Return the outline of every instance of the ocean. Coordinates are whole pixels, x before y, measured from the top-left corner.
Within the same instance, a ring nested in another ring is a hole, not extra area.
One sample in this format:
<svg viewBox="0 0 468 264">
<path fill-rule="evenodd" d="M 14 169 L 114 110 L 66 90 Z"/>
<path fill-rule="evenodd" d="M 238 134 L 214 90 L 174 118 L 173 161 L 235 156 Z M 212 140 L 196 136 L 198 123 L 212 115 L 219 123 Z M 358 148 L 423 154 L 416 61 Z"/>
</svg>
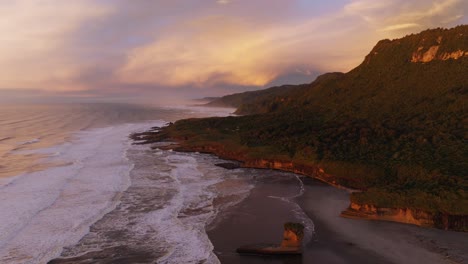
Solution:
<svg viewBox="0 0 468 264">
<path fill-rule="evenodd" d="M 218 256 L 224 252 L 216 252 L 208 234 L 223 218 L 228 217 L 229 210 L 245 200 L 259 180 L 268 181 L 264 171 L 251 169 L 227 170 L 213 165 L 222 161 L 211 155 L 192 153 L 181 153 L 160 150 L 156 145 L 136 145 L 127 137 L 132 133 L 145 131 L 155 126 L 159 127 L 182 118 L 229 115 L 232 109 L 193 107 L 164 107 L 122 104 L 96 104 L 8 105 L 0 106 L 0 263 L 104 263 L 220 263 Z M 302 181 L 295 175 L 284 173 L 283 178 L 291 183 L 286 196 L 271 195 L 270 199 L 290 203 L 296 218 L 306 223 L 309 240 L 313 231 L 313 224 L 291 199 L 301 195 L 303 191 Z"/>
</svg>

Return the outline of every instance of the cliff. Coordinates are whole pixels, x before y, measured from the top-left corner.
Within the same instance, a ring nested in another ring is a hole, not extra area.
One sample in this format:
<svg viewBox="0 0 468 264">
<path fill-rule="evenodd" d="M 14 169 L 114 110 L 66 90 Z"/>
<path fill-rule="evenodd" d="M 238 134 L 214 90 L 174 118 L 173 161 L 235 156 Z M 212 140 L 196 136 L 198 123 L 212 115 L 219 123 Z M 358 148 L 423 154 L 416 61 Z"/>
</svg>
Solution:
<svg viewBox="0 0 468 264">
<path fill-rule="evenodd" d="M 402 119 L 411 112 L 419 113 L 425 111 L 429 113 L 438 112 L 440 107 L 445 107 L 453 103 L 448 98 L 467 95 L 463 91 L 467 86 L 466 68 L 468 67 L 468 24 L 450 29 L 433 29 L 410 35 L 397 39 L 379 41 L 359 66 L 347 73 L 328 73 L 318 77 L 314 82 L 294 88 L 290 87 L 283 93 L 277 95 L 263 94 L 268 90 L 258 91 L 256 95 L 245 100 L 239 100 L 236 104 L 239 114 L 253 114 L 286 111 L 292 109 L 296 111 L 303 110 L 333 115 L 345 118 L 381 119 L 389 115 L 401 115 Z M 434 107 L 425 107 L 424 102 L 433 101 Z"/>
<path fill-rule="evenodd" d="M 373 220 L 379 220 L 399 222 L 417 225 L 427 227 L 435 227 L 434 217 L 432 214 L 421 210 L 415 210 L 404 208 L 379 208 L 372 205 L 360 204 L 352 202 L 347 210 L 342 212 L 341 216 L 351 218 L 361 218 Z"/>
<path fill-rule="evenodd" d="M 239 167 L 247 168 L 270 169 L 283 171 L 311 177 L 328 184 L 341 189 L 346 189 L 354 192 L 355 190 L 339 184 L 340 179 L 330 174 L 326 173 L 324 168 L 314 164 L 307 164 L 294 161 L 290 159 L 258 158 L 254 158 L 250 157 L 248 152 L 244 151 L 233 151 L 221 144 L 212 143 L 201 146 L 187 146 L 182 140 L 178 139 L 179 144 L 171 144 L 161 148 L 166 150 L 171 149 L 181 152 L 196 152 L 200 153 L 213 154 L 223 159 L 241 162 Z"/>
<path fill-rule="evenodd" d="M 349 208 L 341 213 L 342 217 L 357 219 L 388 221 L 410 224 L 425 227 L 433 227 L 442 229 L 468 232 L 468 215 L 454 215 L 447 213 L 435 213 L 419 209 L 403 208 L 392 208 L 378 207 L 374 205 L 360 203 L 352 198 Z M 291 160 L 263 159 L 249 158 L 248 153 L 240 151 L 231 151 L 221 144 L 207 145 L 195 147 L 190 147 L 184 146 L 183 141 L 178 140 L 181 144 L 172 144 L 163 148 L 168 149 L 172 149 L 183 152 L 196 152 L 212 154 L 225 159 L 242 162 L 240 167 L 249 168 L 272 169 L 290 172 L 311 177 L 340 189 L 346 189 L 352 192 L 358 192 L 358 190 L 351 189 L 337 183 L 343 180 L 333 175 L 326 173 L 324 168 L 317 165 L 298 163 Z"/>
<path fill-rule="evenodd" d="M 463 216 L 440 213 L 432 213 L 422 210 L 407 208 L 381 208 L 367 204 L 362 204 L 351 202 L 349 208 L 341 213 L 341 217 L 375 220 L 389 221 L 410 224 L 425 227 L 434 227 L 446 230 L 452 230 L 468 232 L 468 216 Z"/>
</svg>

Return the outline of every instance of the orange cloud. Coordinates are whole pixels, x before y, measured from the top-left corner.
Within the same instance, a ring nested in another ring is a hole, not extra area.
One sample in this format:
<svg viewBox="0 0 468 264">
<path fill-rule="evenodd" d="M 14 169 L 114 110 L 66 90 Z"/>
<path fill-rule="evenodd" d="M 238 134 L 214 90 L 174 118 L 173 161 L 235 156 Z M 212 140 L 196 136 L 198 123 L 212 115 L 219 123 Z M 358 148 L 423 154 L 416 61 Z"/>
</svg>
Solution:
<svg viewBox="0 0 468 264">
<path fill-rule="evenodd" d="M 411 1 L 401 0 L 384 0 L 380 1 L 366 0 L 356 0 L 345 6 L 344 10 L 348 14 L 357 16 L 364 20 L 379 32 L 383 32 L 390 37 L 397 37 L 404 33 L 415 32 L 433 27 L 441 27 L 450 26 L 451 23 L 461 19 L 468 8 L 468 3 L 462 0 L 415 0 Z"/>
<path fill-rule="evenodd" d="M 201 85 L 221 83 L 248 85 L 262 85 L 275 77 L 276 72 L 264 66 L 265 62 L 272 59 L 270 49 L 271 45 L 267 36 L 249 30 L 247 24 L 225 17 L 208 17 L 181 24 L 174 28 L 159 40 L 134 50 L 130 53 L 128 62 L 118 73 L 123 81 L 133 83 L 151 83 L 156 82 L 163 85 L 176 86 L 188 84 Z"/>
<path fill-rule="evenodd" d="M 259 30 L 258 26 L 252 25 L 235 18 L 223 16 L 214 16 L 194 20 L 187 23 L 182 23 L 173 27 L 153 42 L 135 49 L 129 54 L 127 63 L 116 73 L 121 81 L 128 83 L 156 83 L 160 85 L 171 86 L 193 85 L 201 87 L 223 84 L 254 86 L 263 86 L 288 70 L 296 71 L 297 65 L 310 65 L 314 69 L 330 70 L 334 69 L 345 70 L 357 63 L 353 58 L 350 62 L 346 57 L 346 52 L 343 48 L 333 50 L 334 45 L 323 45 L 331 39 L 342 37 L 342 31 L 321 32 L 321 26 L 327 23 L 330 19 L 313 20 L 299 25 L 286 25 L 279 27 L 266 27 Z M 336 60 L 340 61 L 341 66 L 336 67 Z M 331 55 L 336 58 L 327 58 L 326 54 Z"/>
<path fill-rule="evenodd" d="M 100 17 L 109 12 L 109 9 L 93 4 L 91 0 L 87 1 L 21 0 L 15 0 L 5 4 L 0 4 L 0 13 L 3 17 L 0 21 L 0 87 L 7 88 L 26 89 L 40 87 L 44 89 L 59 90 L 81 89 L 77 84 L 72 84 L 68 82 L 80 73 L 80 62 L 71 60 L 67 54 L 67 49 L 63 43 L 67 35 L 71 34 L 85 21 L 94 17 Z"/>
<path fill-rule="evenodd" d="M 113 2 L 89 0 L 64 1 L 60 0 L 12 0 L 0 3 L 0 33 L 0 89 L 23 89 L 36 88 L 55 91 L 94 89 L 136 84 L 146 87 L 176 87 L 180 86 L 215 87 L 223 85 L 244 86 L 263 86 L 290 73 L 297 74 L 312 72 L 347 71 L 358 65 L 376 42 L 384 38 L 395 38 L 432 27 L 450 27 L 467 20 L 465 15 L 468 11 L 468 3 L 463 0 L 352 0 L 342 6 L 336 6 L 338 2 L 330 1 L 335 7 L 334 11 L 310 17 L 298 13 L 299 1 L 259 0 L 250 6 L 248 2 L 225 0 L 206 1 L 202 4 L 194 1 L 178 0 L 143 1 L 137 4 L 130 1 Z M 301 7 L 313 9 L 318 2 L 302 3 Z M 254 10 L 263 7 L 261 14 Z"/>
<path fill-rule="evenodd" d="M 401 37 L 403 33 L 415 32 L 440 23 L 464 11 L 460 7 L 460 0 L 433 1 L 432 5 L 420 0 L 405 4 L 399 0 L 385 0 L 376 2 L 372 0 L 358 0 L 350 3 L 337 12 L 306 20 L 286 22 L 280 25 L 269 25 L 259 29 L 260 21 L 252 20 L 248 23 L 232 16 L 219 16 L 196 18 L 174 26 L 162 34 L 154 41 L 131 51 L 126 64 L 116 74 L 121 81 L 129 83 L 155 83 L 167 86 L 196 85 L 201 87 L 225 84 L 263 86 L 297 65 L 306 65 L 312 69 L 324 71 L 346 71 L 358 65 L 366 54 L 379 39 Z"/>
</svg>

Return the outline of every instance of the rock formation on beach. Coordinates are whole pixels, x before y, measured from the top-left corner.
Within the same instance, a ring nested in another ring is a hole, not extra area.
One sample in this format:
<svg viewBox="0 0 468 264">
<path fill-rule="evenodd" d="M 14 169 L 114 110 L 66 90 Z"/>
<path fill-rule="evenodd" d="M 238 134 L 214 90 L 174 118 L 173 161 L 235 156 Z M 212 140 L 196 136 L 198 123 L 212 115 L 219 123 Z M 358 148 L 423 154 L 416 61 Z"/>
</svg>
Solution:
<svg viewBox="0 0 468 264">
<path fill-rule="evenodd" d="M 297 223 L 287 222 L 289 223 L 285 223 L 284 228 L 283 239 L 281 243 L 280 247 L 287 248 L 300 248 L 301 246 L 304 235 L 304 227 L 301 223 Z"/>
<path fill-rule="evenodd" d="M 236 251 L 241 254 L 249 254 L 272 255 L 294 255 L 301 254 L 301 250 L 302 242 L 304 234 L 304 226 L 299 223 L 295 223 L 289 222 L 284 224 L 283 240 L 280 245 L 272 245 L 264 244 L 250 245 L 239 247 Z"/>
</svg>

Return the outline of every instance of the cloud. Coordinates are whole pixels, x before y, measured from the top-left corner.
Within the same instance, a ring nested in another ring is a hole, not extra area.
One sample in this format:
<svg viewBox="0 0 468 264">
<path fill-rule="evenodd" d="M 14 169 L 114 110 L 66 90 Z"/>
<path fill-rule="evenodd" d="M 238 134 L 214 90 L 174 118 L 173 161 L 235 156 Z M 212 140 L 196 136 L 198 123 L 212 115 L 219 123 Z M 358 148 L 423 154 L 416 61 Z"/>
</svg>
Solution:
<svg viewBox="0 0 468 264">
<path fill-rule="evenodd" d="M 384 32 L 386 31 L 390 31 L 406 29 L 421 27 L 421 25 L 416 23 L 403 23 L 405 24 L 400 24 L 390 25 L 385 27 L 379 30 Z"/>
<path fill-rule="evenodd" d="M 191 84 L 196 86 L 213 85 L 223 83 L 241 85 L 262 85 L 274 77 L 273 72 L 269 69 L 262 66 L 269 57 L 269 45 L 267 37 L 249 30 L 248 25 L 239 20 L 226 17 L 214 16 L 191 21 L 187 23 L 183 23 L 173 28 L 161 38 L 145 46 L 137 48 L 130 53 L 128 63 L 118 72 L 123 82 L 134 83 L 149 83 L 156 82 L 163 85 L 176 86 Z"/>
<path fill-rule="evenodd" d="M 306 81 L 321 72 L 334 71 L 347 71 L 358 65 L 379 39 L 401 37 L 407 34 L 434 27 L 448 27 L 467 22 L 468 2 L 461 0 L 380 0 L 332 0 L 328 1 L 282 0 L 235 1 L 229 0 L 201 1 L 175 0 L 141 1 L 137 4 L 131 0 L 80 0 L 72 1 L 50 0 L 12 0 L 0 2 L 0 68 L 0 89 L 38 89 L 54 91 L 81 91 L 85 94 L 100 96 L 108 94 L 124 93 L 138 87 L 139 92 L 153 90 L 187 91 L 191 88 L 199 91 L 228 89 L 252 89 L 282 82 Z M 315 10 L 327 10 L 323 12 L 312 12 Z"/>
<path fill-rule="evenodd" d="M 2 16 L 0 23 L 0 70 L 0 87 L 33 88 L 41 84 L 47 89 L 69 89 L 71 85 L 66 88 L 62 87 L 67 81 L 78 74 L 79 69 L 76 65 L 80 62 L 67 60 L 67 51 L 63 46 L 63 42 L 67 35 L 72 33 L 82 22 L 94 17 L 100 17 L 108 13 L 110 9 L 94 5 L 92 1 L 76 1 L 70 2 L 47 0 L 17 0 L 13 1 L 6 1 L 0 4 L 0 12 Z"/>
<path fill-rule="evenodd" d="M 296 21 L 284 21 L 278 25 L 274 24 L 258 30 L 258 21 L 243 20 L 232 16 L 195 17 L 172 27 L 163 33 L 154 41 L 131 51 L 127 62 L 118 72 L 119 80 L 129 83 L 156 83 L 168 86 L 193 85 L 197 87 L 215 86 L 221 84 L 263 86 L 288 72 L 293 73 L 298 65 L 308 65 L 306 71 L 346 71 L 357 65 L 363 57 L 380 38 L 389 38 L 398 37 L 405 33 L 437 25 L 463 11 L 458 0 L 434 1 L 428 5 L 426 1 L 414 1 L 386 0 L 382 1 L 361 0 L 353 1 L 335 12 L 311 19 Z"/>
<path fill-rule="evenodd" d="M 457 21 L 461 20 L 468 9 L 468 2 L 460 0 L 416 0 L 412 1 L 400 0 L 385 0 L 381 1 L 363 0 L 350 2 L 344 9 L 347 14 L 358 16 L 365 21 L 378 32 L 389 34 L 415 33 L 416 31 L 434 27 L 445 27 L 453 25 Z M 398 35 L 392 35 L 393 38 Z"/>
<path fill-rule="evenodd" d="M 218 5 L 219 4 L 223 4 L 222 5 L 231 3 L 231 1 L 229 0 L 217 0 Z"/>
</svg>

